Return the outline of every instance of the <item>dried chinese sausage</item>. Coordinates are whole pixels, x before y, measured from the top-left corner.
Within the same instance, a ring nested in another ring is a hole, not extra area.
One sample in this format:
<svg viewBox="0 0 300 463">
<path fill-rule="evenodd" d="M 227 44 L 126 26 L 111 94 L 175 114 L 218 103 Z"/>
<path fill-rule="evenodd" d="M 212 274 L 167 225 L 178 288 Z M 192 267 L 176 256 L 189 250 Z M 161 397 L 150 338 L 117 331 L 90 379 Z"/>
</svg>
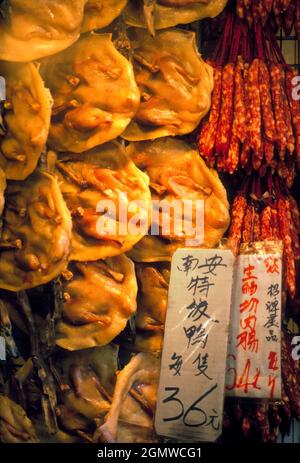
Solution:
<svg viewBox="0 0 300 463">
<path fill-rule="evenodd" d="M 272 207 L 268 206 L 264 208 L 264 209 L 261 216 L 261 239 L 264 240 L 272 240 L 273 236 L 272 235 L 272 226 L 271 228 L 272 214 L 271 208 Z"/>
<path fill-rule="evenodd" d="M 293 28 L 295 16 L 296 7 L 296 3 L 295 1 L 291 1 L 284 18 L 284 29 L 286 36 L 292 35 L 291 34 Z"/>
<path fill-rule="evenodd" d="M 300 37 L 300 0 L 296 0 L 296 14 L 295 21 L 294 25 L 297 38 L 298 40 Z"/>
<path fill-rule="evenodd" d="M 243 218 L 241 240 L 239 240 L 239 245 L 241 242 L 245 243 L 249 243 L 253 241 L 252 236 L 252 226 L 253 216 L 254 210 L 253 205 L 247 205 L 245 214 Z M 239 196 L 237 196 L 234 202 L 232 214 L 233 220 L 236 220 L 236 216 L 239 215 L 236 213 L 237 203 L 237 198 L 239 198 Z M 241 207 L 242 203 L 240 200 L 240 206 L 238 207 Z M 240 236 L 236 234 L 236 237 Z M 232 233 L 231 231 L 230 236 Z"/>
<path fill-rule="evenodd" d="M 227 0 L 213 0 L 205 1 L 201 0 L 197 1 L 193 0 L 180 0 L 176 1 L 170 0 L 159 0 L 155 2 L 153 13 L 154 19 L 154 30 L 163 29 L 181 24 L 187 24 L 205 18 L 213 18 L 219 15 L 223 10 L 227 4 Z M 147 19 L 144 14 L 143 7 L 147 0 L 130 0 L 124 14 L 126 23 L 132 26 L 146 28 L 147 26 Z"/>
<path fill-rule="evenodd" d="M 34 287 L 48 282 L 60 274 L 66 267 L 71 247 L 71 218 L 60 191 L 56 178 L 48 173 L 37 171 L 22 182 L 11 182 L 6 189 L 6 204 L 3 219 L 3 227 L 0 246 L 0 288 L 17 291 Z"/>
<path fill-rule="evenodd" d="M 41 73 L 51 91 L 54 101 L 52 113 L 52 120 L 48 143 L 54 149 L 60 151 L 69 151 L 80 153 L 118 137 L 128 125 L 137 110 L 139 102 L 139 93 L 135 81 L 131 64 L 117 51 L 112 42 L 110 34 L 89 34 L 84 36 L 75 44 L 67 50 L 52 57 L 46 58 L 41 65 Z"/>
<path fill-rule="evenodd" d="M 294 23 L 297 23 L 297 17 L 296 10 L 297 0 L 242 0 L 238 0 L 236 8 L 237 16 L 242 19 L 246 18 L 250 28 L 252 28 L 254 24 L 260 23 L 264 26 L 268 23 L 273 23 L 280 28 L 283 26 L 286 36 L 290 36 Z"/>
<path fill-rule="evenodd" d="M 112 142 L 101 146 L 80 155 L 72 154 L 67 155 L 57 162 L 57 171 L 61 190 L 72 216 L 73 224 L 72 249 L 71 260 L 85 261 L 96 260 L 124 253 L 142 238 L 147 231 L 147 221 L 145 231 L 142 227 L 133 229 L 131 233 L 127 223 L 135 217 L 137 222 L 148 220 L 150 208 L 150 194 L 148 177 L 134 165 L 125 153 L 121 145 L 116 142 Z M 112 207 L 105 215 L 108 202 Z"/>
<path fill-rule="evenodd" d="M 262 115 L 264 131 L 266 137 L 269 142 L 274 142 L 276 139 L 276 135 L 275 122 L 273 110 L 272 103 L 270 88 L 271 88 L 270 81 L 269 71 L 267 65 L 261 60 L 259 60 L 259 86 Z"/>
<path fill-rule="evenodd" d="M 233 131 L 233 135 L 237 137 L 241 143 L 244 143 L 246 136 L 246 119 L 245 96 L 245 86 L 242 73 L 244 64 L 240 56 L 238 60 L 235 71 L 235 79 L 234 102 L 234 108 Z"/>
<path fill-rule="evenodd" d="M 294 89 L 293 84 L 293 79 L 297 78 L 298 74 L 297 70 L 288 69 L 286 72 L 285 80 L 287 97 L 289 102 L 289 106 L 291 114 L 294 131 L 295 135 L 296 151 L 297 157 L 300 158 L 300 105 L 299 100 L 293 97 L 293 93 Z"/>
<path fill-rule="evenodd" d="M 231 226 L 229 232 L 229 246 L 233 249 L 234 255 L 238 253 L 241 242 L 242 236 L 242 231 L 244 216 L 246 212 L 247 200 L 243 194 L 238 194 L 235 199 L 233 204 L 232 211 L 232 219 Z"/>
<path fill-rule="evenodd" d="M 57 345 L 69 350 L 75 350 L 106 345 L 112 340 L 125 328 L 127 321 L 136 311 L 136 304 L 137 286 L 133 263 L 125 255 L 109 258 L 104 261 L 89 262 L 85 263 L 77 262 L 71 263 L 68 270 L 73 276 L 65 282 L 63 287 L 64 297 L 64 303 L 62 317 L 57 326 Z"/>
<path fill-rule="evenodd" d="M 272 64 L 270 69 L 271 83 L 271 89 L 274 108 L 274 112 L 276 125 L 277 135 L 279 144 L 279 148 L 281 155 L 285 152 L 286 147 L 287 143 L 286 128 L 285 121 L 283 96 L 281 82 L 281 69 L 280 65 Z"/>
<path fill-rule="evenodd" d="M 31 61 L 60 52 L 74 43 L 79 37 L 83 16 L 83 10 L 86 0 L 44 0 L 37 6 L 36 2 L 29 0 L 9 0 L 1 2 L 0 27 L 0 60 L 18 62 L 24 62 Z"/>
<path fill-rule="evenodd" d="M 279 175 L 273 175 L 268 174 L 268 178 L 267 182 L 258 175 L 253 177 L 252 180 L 246 179 L 242 186 L 241 192 L 237 194 L 233 202 L 232 215 L 232 221 L 229 233 L 228 243 L 236 253 L 241 243 L 248 244 L 253 242 L 270 241 L 283 241 L 283 271 L 284 279 L 291 300 L 295 299 L 297 277 L 296 264 L 300 254 L 299 211 L 297 203 L 287 190 L 287 184 L 285 180 L 280 180 Z M 286 166 L 284 170 L 291 171 Z"/>
<path fill-rule="evenodd" d="M 52 99 L 49 91 L 45 87 L 37 68 L 33 63 L 23 64 L 13 64 L 4 62 L 0 64 L 0 75 L 4 76 L 6 83 L 6 100 L 4 104 L 3 117 L 5 127 L 5 131 L 3 135 L 0 134 L 0 165 L 5 172 L 7 179 L 22 180 L 31 174 L 36 167 L 47 140 L 50 122 Z"/>
<path fill-rule="evenodd" d="M 198 141 L 199 145 L 200 154 L 206 159 L 209 165 L 214 163 L 213 159 L 214 157 L 214 152 L 213 152 L 215 144 L 220 110 L 221 106 L 222 88 L 222 69 L 216 68 L 214 70 L 214 87 L 212 99 L 212 104 L 209 119 L 203 124 Z"/>
<path fill-rule="evenodd" d="M 239 162 L 240 148 L 240 143 L 238 139 L 235 135 L 232 135 L 229 148 L 227 162 L 227 167 L 226 167 L 229 173 L 234 173 L 237 167 Z"/>
<path fill-rule="evenodd" d="M 12 444 L 15 443 L 38 443 L 38 439 L 32 423 L 26 414 L 22 407 L 3 394 L 0 394 L 0 442 Z"/>
<path fill-rule="evenodd" d="M 85 5 L 84 12 L 84 18 L 82 27 L 80 32 L 87 32 L 96 29 L 101 29 L 107 26 L 116 18 L 120 15 L 127 3 L 127 0 L 87 0 Z"/>
<path fill-rule="evenodd" d="M 191 200 L 191 211 L 185 217 L 186 229 L 177 229 L 178 218 L 182 221 L 182 209 L 172 211 L 172 208 L 159 211 L 157 216 L 152 215 L 152 227 L 158 230 L 157 234 L 149 233 L 129 252 L 134 261 L 143 262 L 168 261 L 177 248 L 185 246 L 187 239 L 196 241 L 201 224 L 196 225 L 196 200 L 204 200 L 204 246 L 213 246 L 217 244 L 225 232 L 229 224 L 229 207 L 225 190 L 217 175 L 216 171 L 207 167 L 197 151 L 181 140 L 170 138 L 165 138 L 149 142 L 142 142 L 129 145 L 128 152 L 137 166 L 147 173 L 150 179 L 150 185 L 153 200 L 166 200 L 170 205 L 173 200 L 178 200 L 182 206 L 184 200 Z M 164 230 L 162 225 L 165 219 L 170 222 L 170 230 Z"/>
<path fill-rule="evenodd" d="M 131 30 L 130 37 L 133 51 L 135 77 L 141 93 L 141 103 L 133 120 L 122 135 L 126 140 L 135 141 L 153 139 L 170 135 L 183 135 L 193 131 L 208 111 L 211 103 L 211 95 L 213 88 L 213 69 L 203 61 L 197 50 L 194 33 L 182 30 L 173 30 L 161 31 L 153 38 L 144 30 Z"/>
<path fill-rule="evenodd" d="M 216 151 L 217 155 L 225 159 L 226 153 L 228 152 L 231 135 L 231 131 L 233 118 L 233 106 L 234 84 L 235 67 L 232 63 L 228 63 L 223 69 L 222 78 L 222 100 L 221 109 L 217 131 L 216 140 Z"/>
<path fill-rule="evenodd" d="M 296 292 L 295 284 L 296 280 L 295 271 L 295 265 L 293 245 L 290 233 L 291 227 L 291 214 L 288 203 L 288 199 L 280 198 L 278 201 L 277 212 L 278 210 L 278 221 L 281 233 L 282 238 L 284 243 L 284 259 L 286 267 L 286 277 L 287 287 L 290 293 L 292 298 L 295 296 L 295 290 Z"/>
<path fill-rule="evenodd" d="M 248 128 L 249 134 L 249 140 L 250 146 L 257 154 L 261 152 L 262 148 L 261 129 L 261 120 L 260 103 L 259 80 L 259 60 L 254 60 L 251 65 L 249 69 L 247 90 L 248 92 L 249 109 L 250 115 L 250 127 Z"/>
<path fill-rule="evenodd" d="M 285 72 L 283 68 L 281 68 L 281 74 L 280 72 L 281 79 L 280 84 L 281 82 L 282 92 L 282 97 L 284 113 L 286 130 L 287 146 L 287 150 L 290 155 L 294 154 L 295 146 L 295 141 L 292 124 L 292 116 L 290 108 L 288 96 L 287 97 L 285 85 L 286 84 L 285 79 Z"/>
</svg>

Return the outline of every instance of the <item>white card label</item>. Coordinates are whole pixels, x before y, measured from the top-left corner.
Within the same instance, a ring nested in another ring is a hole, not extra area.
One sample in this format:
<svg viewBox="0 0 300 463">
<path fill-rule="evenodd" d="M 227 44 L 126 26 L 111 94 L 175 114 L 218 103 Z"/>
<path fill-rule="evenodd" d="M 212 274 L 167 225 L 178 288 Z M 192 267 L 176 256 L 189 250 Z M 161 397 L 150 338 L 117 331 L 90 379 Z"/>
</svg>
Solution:
<svg viewBox="0 0 300 463">
<path fill-rule="evenodd" d="M 202 249 L 184 249 L 176 250 L 172 262 L 164 340 L 155 424 L 156 432 L 160 435 L 195 442 L 214 442 L 222 433 L 222 423 L 227 349 L 230 315 L 234 257 L 230 250 Z"/>
<path fill-rule="evenodd" d="M 226 395 L 239 397 L 262 398 L 272 399 L 281 397 L 281 290 L 282 266 L 281 251 L 272 253 L 242 254 L 238 257 L 234 288 L 232 316 L 228 355 L 228 367 L 226 381 Z"/>
</svg>

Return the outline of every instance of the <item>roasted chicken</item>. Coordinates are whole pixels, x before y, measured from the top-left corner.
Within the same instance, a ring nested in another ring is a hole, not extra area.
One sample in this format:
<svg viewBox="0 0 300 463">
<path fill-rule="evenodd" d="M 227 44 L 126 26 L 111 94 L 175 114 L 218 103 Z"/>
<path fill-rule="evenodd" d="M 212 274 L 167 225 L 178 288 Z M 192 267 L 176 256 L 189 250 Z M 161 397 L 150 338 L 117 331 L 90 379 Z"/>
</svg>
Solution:
<svg viewBox="0 0 300 463">
<path fill-rule="evenodd" d="M 34 287 L 48 282 L 60 274 L 66 267 L 71 248 L 71 218 L 60 191 L 56 178 L 49 173 L 37 171 L 24 181 L 8 183 L 5 198 L 6 202 L 3 217 L 3 225 L 0 244 L 0 288 L 17 291 Z"/>
<path fill-rule="evenodd" d="M 208 168 L 196 150 L 183 141 L 170 138 L 166 138 L 152 142 L 130 144 L 127 151 L 137 166 L 147 173 L 150 179 L 150 185 L 153 200 L 166 200 L 170 205 L 173 200 L 192 200 L 192 210 L 189 216 L 185 217 L 186 222 L 193 226 L 190 228 L 195 230 L 196 205 L 195 200 L 204 200 L 204 236 L 203 247 L 210 247 L 215 246 L 223 236 L 229 224 L 229 205 L 227 199 L 226 191 L 219 178 L 216 171 Z M 177 233 L 174 224 L 176 218 L 181 220 L 181 211 L 174 212 L 170 207 L 170 211 L 162 209 L 156 217 L 158 223 L 154 223 L 160 232 L 158 236 L 147 234 L 129 253 L 133 260 L 139 262 L 153 262 L 169 260 L 177 248 L 185 246 L 187 236 L 183 233 Z M 168 218 L 168 213 L 170 213 L 170 233 L 166 233 L 162 228 L 164 220 Z M 194 236 L 189 236 L 190 240 Z M 176 216 L 179 212 L 180 217 Z M 152 226 L 154 222 L 152 218 Z"/>
<path fill-rule="evenodd" d="M 137 110 L 139 103 L 139 92 L 135 80 L 131 64 L 117 51 L 112 42 L 110 34 L 87 34 L 72 46 L 63 52 L 44 59 L 41 64 L 41 73 L 52 94 L 54 101 L 52 112 L 52 119 L 48 143 L 54 149 L 60 151 L 69 151 L 80 153 L 118 137 L 128 125 Z"/>
<path fill-rule="evenodd" d="M 131 26 L 146 28 L 147 27 L 150 33 L 154 34 L 156 30 L 163 29 L 181 24 L 187 24 L 208 17 L 213 18 L 220 14 L 227 4 L 227 0 L 130 0 L 125 12 L 125 21 Z"/>
<path fill-rule="evenodd" d="M 128 157 L 119 143 L 115 142 L 103 145 L 80 155 L 66 155 L 57 162 L 57 172 L 62 192 L 73 219 L 72 259 L 82 261 L 103 259 L 107 257 L 121 254 L 132 248 L 135 243 L 139 241 L 148 229 L 132 235 L 127 227 L 129 220 L 136 216 L 137 221 L 147 219 L 150 214 L 150 202 L 151 196 L 149 188 L 149 181 L 147 175 L 140 171 Z M 114 210 L 105 212 L 109 204 Z M 132 201 L 143 201 L 134 203 Z"/>
<path fill-rule="evenodd" d="M 111 341 L 125 328 L 127 321 L 136 311 L 137 285 L 133 263 L 124 254 L 101 261 L 84 263 L 80 262 L 72 262 L 65 276 L 67 279 L 64 284 L 64 302 L 62 319 L 57 326 L 57 344 L 65 349 L 74 350 L 106 345 Z"/>
<path fill-rule="evenodd" d="M 196 48 L 194 33 L 178 29 L 161 31 L 153 39 L 145 30 L 131 30 L 130 36 L 134 54 L 134 68 L 136 80 L 141 94 L 141 103 L 133 120 L 122 135 L 127 140 L 132 141 L 145 140 L 172 135 L 181 135 L 189 133 L 194 130 L 210 108 L 213 85 L 213 69 L 203 61 Z"/>
<path fill-rule="evenodd" d="M 49 131 L 51 113 L 52 99 L 49 90 L 45 88 L 43 81 L 39 73 L 38 67 L 32 63 L 25 64 L 9 63 L 2 62 L 0 65 L 0 75 L 5 78 L 6 86 L 6 100 L 3 105 L 3 120 L 4 130 L 2 135 L 0 131 L 0 165 L 5 172 L 7 179 L 22 180 L 32 173 L 36 167 L 47 140 Z"/>
</svg>

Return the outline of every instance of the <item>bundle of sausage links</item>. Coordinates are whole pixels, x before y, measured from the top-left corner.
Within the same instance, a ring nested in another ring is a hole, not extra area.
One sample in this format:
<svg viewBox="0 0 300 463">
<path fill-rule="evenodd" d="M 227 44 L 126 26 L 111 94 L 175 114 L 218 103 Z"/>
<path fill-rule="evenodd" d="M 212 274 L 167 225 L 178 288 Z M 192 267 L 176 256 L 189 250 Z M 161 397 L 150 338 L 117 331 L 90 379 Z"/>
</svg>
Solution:
<svg viewBox="0 0 300 463">
<path fill-rule="evenodd" d="M 210 166 L 217 165 L 218 170 L 233 173 L 241 167 L 250 173 L 254 170 L 264 176 L 268 166 L 286 180 L 289 187 L 293 184 L 297 160 L 300 156 L 300 104 L 294 93 L 297 71 L 287 66 L 270 29 L 266 32 L 260 25 L 253 35 L 247 25 L 229 15 L 219 47 L 222 51 L 214 58 L 214 77 L 215 83 L 211 110 L 207 119 L 202 123 L 199 136 L 199 150 Z M 253 39 L 256 44 L 253 50 L 249 49 Z M 232 44 L 228 49 L 228 42 Z"/>
<path fill-rule="evenodd" d="M 300 1 L 298 0 L 237 0 L 236 5 L 237 13 L 240 18 L 245 18 L 247 21 L 250 27 L 252 27 L 254 23 L 259 21 L 263 24 L 270 20 L 276 27 L 283 28 L 286 35 L 290 35 L 294 26 L 298 38 L 300 35 Z"/>
<path fill-rule="evenodd" d="M 282 396 L 281 400 L 272 401 L 264 400 L 252 400 L 231 398 L 227 398 L 225 403 L 222 440 L 225 442 L 235 441 L 248 442 L 276 443 L 280 432 L 282 436 L 290 434 L 292 418 L 300 419 L 300 373 L 299 364 L 293 360 L 290 349 L 292 336 L 291 332 L 284 325 L 282 336 Z"/>
</svg>

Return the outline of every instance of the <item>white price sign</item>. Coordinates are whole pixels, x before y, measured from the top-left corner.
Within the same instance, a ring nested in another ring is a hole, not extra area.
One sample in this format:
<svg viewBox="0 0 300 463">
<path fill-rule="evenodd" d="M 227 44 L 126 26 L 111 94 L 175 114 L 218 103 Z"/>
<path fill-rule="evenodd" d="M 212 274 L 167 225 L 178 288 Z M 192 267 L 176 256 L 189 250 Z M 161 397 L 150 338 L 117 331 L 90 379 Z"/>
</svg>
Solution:
<svg viewBox="0 0 300 463">
<path fill-rule="evenodd" d="M 214 442 L 222 433 L 222 423 L 228 334 L 229 328 L 234 258 L 230 250 L 200 249 L 178 249 L 173 257 L 172 261 L 165 331 L 155 424 L 156 432 L 160 435 L 195 442 Z"/>
<path fill-rule="evenodd" d="M 228 367 L 226 381 L 226 395 L 230 396 L 273 399 L 281 397 L 281 293 L 282 265 L 281 248 L 277 251 L 267 252 L 263 250 L 247 254 L 242 254 L 238 257 L 234 288 L 233 306 L 228 356 Z"/>
</svg>

